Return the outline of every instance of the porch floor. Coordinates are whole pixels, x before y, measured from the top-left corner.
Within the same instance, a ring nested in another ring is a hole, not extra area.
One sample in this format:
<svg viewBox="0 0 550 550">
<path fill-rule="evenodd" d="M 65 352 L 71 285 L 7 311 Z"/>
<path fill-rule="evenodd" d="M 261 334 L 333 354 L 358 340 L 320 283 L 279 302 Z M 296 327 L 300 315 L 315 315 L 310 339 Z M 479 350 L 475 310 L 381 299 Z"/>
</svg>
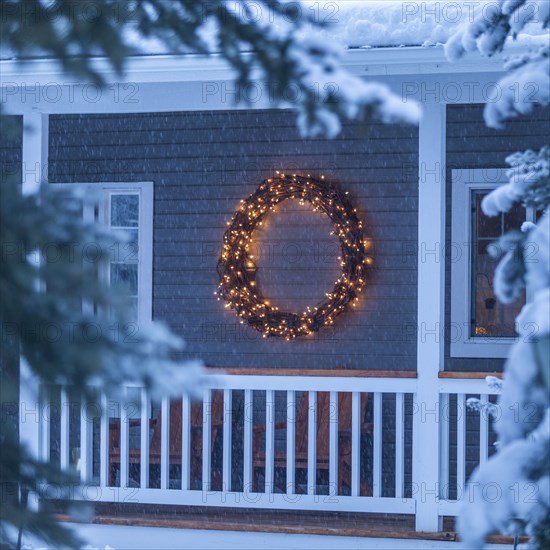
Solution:
<svg viewBox="0 0 550 550">
<path fill-rule="evenodd" d="M 454 518 L 445 519 L 443 532 L 435 533 L 415 533 L 415 516 L 395 514 L 371 514 L 346 512 L 292 511 L 273 509 L 232 508 L 182 506 L 96 503 L 93 523 L 188 529 L 201 529 L 249 532 L 265 532 L 293 534 L 327 535 L 390 538 L 421 538 L 450 541 L 454 541 L 456 537 L 454 530 Z"/>
<path fill-rule="evenodd" d="M 74 524 L 81 537 L 93 536 L 89 541 L 93 548 L 104 548 L 106 544 L 117 550 L 138 548 L 159 550 L 177 548 L 259 548 L 341 548 L 412 549 L 421 548 L 432 549 L 459 548 L 457 535 L 454 529 L 454 518 L 444 518 L 444 531 L 435 533 L 419 533 L 414 530 L 414 517 L 403 515 L 294 511 L 197 507 L 187 507 L 128 505 L 102 503 L 96 505 L 95 514 L 89 524 Z M 512 538 L 495 536 L 490 539 L 492 549 L 509 548 L 513 543 Z M 126 541 L 134 537 L 140 542 L 138 546 L 118 546 L 107 539 L 110 532 Z M 153 543 L 150 547 L 146 541 L 150 538 Z"/>
<path fill-rule="evenodd" d="M 317 550 L 332 550 L 340 548 L 348 550 L 442 550 L 459 549 L 459 544 L 455 542 L 432 540 L 352 537 L 262 532 L 217 531 L 206 529 L 182 529 L 119 525 L 75 524 L 74 528 L 79 536 L 89 544 L 87 549 L 102 550 L 182 550 L 186 549 L 199 550 L 256 550 L 260 548 L 267 550 L 309 550 L 313 548 Z M 491 545 L 491 550 L 510 550 L 510 545 Z M 31 540 L 25 541 L 29 548 L 40 548 L 45 550 L 44 546 L 33 545 Z"/>
</svg>

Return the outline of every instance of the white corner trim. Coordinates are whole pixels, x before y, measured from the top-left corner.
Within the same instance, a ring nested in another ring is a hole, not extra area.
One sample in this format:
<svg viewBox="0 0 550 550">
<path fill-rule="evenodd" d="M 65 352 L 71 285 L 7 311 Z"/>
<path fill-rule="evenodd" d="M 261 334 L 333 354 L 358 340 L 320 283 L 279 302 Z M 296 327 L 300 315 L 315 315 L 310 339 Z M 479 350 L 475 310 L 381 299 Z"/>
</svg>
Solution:
<svg viewBox="0 0 550 550">
<path fill-rule="evenodd" d="M 24 195 L 32 194 L 39 190 L 41 184 L 47 182 L 48 176 L 48 155 L 49 133 L 49 116 L 38 112 L 31 112 L 25 114 L 23 118 L 22 163 L 22 191 Z"/>
</svg>

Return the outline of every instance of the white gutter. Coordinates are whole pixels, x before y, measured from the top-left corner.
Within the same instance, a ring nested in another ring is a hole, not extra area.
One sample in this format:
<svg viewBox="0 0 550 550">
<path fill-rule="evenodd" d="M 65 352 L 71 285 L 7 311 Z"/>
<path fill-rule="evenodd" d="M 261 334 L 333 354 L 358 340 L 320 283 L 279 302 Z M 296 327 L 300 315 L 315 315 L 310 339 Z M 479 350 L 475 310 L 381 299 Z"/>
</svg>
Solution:
<svg viewBox="0 0 550 550">
<path fill-rule="evenodd" d="M 348 50 L 344 56 L 343 63 L 353 74 L 372 75 L 396 75 L 456 73 L 494 73 L 502 71 L 503 55 L 485 58 L 476 53 L 470 54 L 457 63 L 451 63 L 447 60 L 442 46 L 434 47 L 416 47 L 361 49 Z M 219 54 L 203 55 L 191 54 L 187 55 L 160 55 L 133 57 L 128 58 L 124 77 L 118 77 L 110 67 L 106 58 L 96 58 L 93 63 L 105 76 L 108 82 L 160 83 L 165 82 L 186 82 L 210 80 L 230 80 L 234 78 L 234 73 L 227 63 Z M 29 60 L 0 60 L 0 73 L 2 77 L 2 85 L 12 84 L 35 84 L 44 85 L 70 79 L 64 74 L 57 60 L 44 58 Z M 506 50 L 508 55 L 525 51 L 526 47 L 520 44 L 514 44 Z"/>
</svg>

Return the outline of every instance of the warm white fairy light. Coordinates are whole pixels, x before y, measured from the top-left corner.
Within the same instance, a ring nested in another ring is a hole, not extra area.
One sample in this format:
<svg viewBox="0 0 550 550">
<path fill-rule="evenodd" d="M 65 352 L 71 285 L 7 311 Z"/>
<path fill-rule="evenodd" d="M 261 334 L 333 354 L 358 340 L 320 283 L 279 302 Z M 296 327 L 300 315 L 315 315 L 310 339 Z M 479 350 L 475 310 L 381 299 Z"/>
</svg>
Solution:
<svg viewBox="0 0 550 550">
<path fill-rule="evenodd" d="M 348 192 L 343 193 L 321 176 L 321 181 L 313 179 L 308 173 L 307 178 L 294 174 L 290 177 L 277 173 L 277 177 L 266 179 L 247 200 L 241 200 L 241 204 L 224 235 L 222 251 L 218 262 L 218 272 L 220 279 L 217 295 L 227 301 L 225 307 L 235 310 L 242 323 L 246 322 L 267 337 L 282 337 L 287 341 L 316 332 L 323 326 L 332 325 L 335 318 L 344 311 L 348 303 L 356 306 L 359 299 L 357 295 L 365 285 L 365 270 L 373 261 L 366 255 L 370 243 L 363 235 L 362 224 L 350 202 Z M 338 258 L 343 271 L 331 292 L 326 294 L 327 300 L 313 307 L 308 306 L 302 314 L 282 312 L 262 295 L 256 284 L 256 267 L 253 261 L 254 256 L 248 253 L 254 230 L 263 223 L 264 218 L 283 200 L 298 197 L 302 205 L 307 200 L 315 211 L 321 211 L 328 215 L 334 228 L 330 235 L 337 234 L 340 239 L 342 255 Z"/>
</svg>

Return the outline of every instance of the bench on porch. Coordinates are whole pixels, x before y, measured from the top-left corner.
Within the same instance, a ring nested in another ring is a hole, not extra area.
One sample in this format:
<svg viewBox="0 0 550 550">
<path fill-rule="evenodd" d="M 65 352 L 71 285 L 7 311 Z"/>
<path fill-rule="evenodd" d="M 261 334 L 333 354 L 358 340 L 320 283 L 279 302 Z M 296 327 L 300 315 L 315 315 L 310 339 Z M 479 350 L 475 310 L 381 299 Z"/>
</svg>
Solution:
<svg viewBox="0 0 550 550">
<path fill-rule="evenodd" d="M 328 475 L 329 465 L 329 425 L 332 419 L 338 417 L 338 471 L 337 494 L 343 494 L 344 485 L 350 487 L 352 445 L 351 441 L 352 419 L 352 404 L 351 393 L 340 393 L 338 397 L 338 411 L 332 411 L 329 392 L 319 392 L 317 397 L 316 414 L 316 469 Z M 189 471 L 191 488 L 199 488 L 202 468 L 202 439 L 199 435 L 203 427 L 202 403 L 192 403 L 190 409 L 190 418 L 191 442 Z M 308 423 L 309 401 L 307 392 L 302 392 L 296 412 L 295 430 L 296 434 L 295 461 L 295 469 L 307 472 L 308 466 Z M 169 467 L 182 467 L 182 411 L 181 402 L 172 401 L 170 405 L 169 426 Z M 109 483 L 113 486 L 117 484 L 117 475 L 120 470 L 120 420 L 110 422 L 109 433 Z M 266 430 L 265 424 L 255 424 L 253 428 L 253 443 L 254 453 L 252 458 L 253 484 L 258 487 L 262 469 L 265 469 L 266 453 L 262 438 Z M 149 465 L 160 470 L 161 452 L 162 413 L 160 409 L 157 417 L 149 420 L 150 439 L 149 456 Z M 211 405 L 211 449 L 215 448 L 216 442 L 223 428 L 224 405 L 222 392 L 214 392 Z M 361 400 L 360 411 L 360 430 L 361 434 L 372 433 L 372 424 L 365 421 L 367 405 L 367 396 Z M 128 447 L 128 467 L 137 469 L 141 461 L 140 447 Z M 274 468 L 285 469 L 287 462 L 286 451 L 274 451 Z M 220 486 L 222 473 L 219 468 L 211 467 L 211 481 L 213 487 Z M 372 489 L 365 481 L 361 480 L 360 494 L 367 496 L 372 495 Z M 287 420 L 275 423 L 274 431 L 287 430 Z M 130 427 L 141 427 L 141 420 L 128 420 Z"/>
<path fill-rule="evenodd" d="M 316 469 L 323 471 L 328 474 L 329 466 L 329 425 L 337 416 L 338 426 L 338 471 L 337 494 L 343 494 L 343 488 L 345 484 L 349 486 L 351 473 L 351 454 L 352 402 L 351 393 L 339 393 L 337 411 L 331 409 L 330 396 L 329 392 L 319 392 L 317 396 L 316 411 Z M 295 469 L 308 471 L 308 424 L 309 400 L 307 392 L 303 392 L 299 401 L 296 416 L 296 432 Z M 254 454 L 252 464 L 256 484 L 259 471 L 265 467 L 266 458 L 265 447 L 262 443 L 262 436 L 267 428 L 261 424 L 254 426 Z M 372 423 L 365 422 L 367 403 L 366 395 L 361 401 L 360 414 L 360 433 L 372 433 Z M 286 451 L 274 451 L 274 468 L 286 468 L 287 460 Z M 372 494 L 372 489 L 361 479 L 361 494 L 367 496 Z M 287 429 L 287 421 L 275 423 L 275 431 Z"/>
<path fill-rule="evenodd" d="M 190 455 L 190 474 L 191 486 L 199 482 L 201 475 L 202 445 L 202 437 L 192 437 L 197 435 L 203 427 L 202 408 L 202 403 L 191 403 L 190 410 L 190 427 L 193 443 Z M 169 426 L 169 466 L 182 466 L 182 410 L 181 401 L 172 401 L 170 405 Z M 120 421 L 110 422 L 109 435 L 109 457 L 110 469 L 109 478 L 110 485 L 115 485 L 120 467 Z M 162 409 L 159 409 L 157 417 L 149 419 L 149 428 L 152 432 L 149 449 L 149 465 L 155 467 L 160 470 L 161 458 Z M 219 432 L 223 426 L 223 393 L 215 392 L 212 402 L 211 417 L 211 449 L 213 447 Z M 140 447 L 129 447 L 129 465 L 139 466 L 141 460 Z M 222 477 L 220 472 L 213 469 L 212 474 L 215 482 Z M 141 425 L 141 420 L 130 420 L 128 425 L 137 427 Z"/>
</svg>

